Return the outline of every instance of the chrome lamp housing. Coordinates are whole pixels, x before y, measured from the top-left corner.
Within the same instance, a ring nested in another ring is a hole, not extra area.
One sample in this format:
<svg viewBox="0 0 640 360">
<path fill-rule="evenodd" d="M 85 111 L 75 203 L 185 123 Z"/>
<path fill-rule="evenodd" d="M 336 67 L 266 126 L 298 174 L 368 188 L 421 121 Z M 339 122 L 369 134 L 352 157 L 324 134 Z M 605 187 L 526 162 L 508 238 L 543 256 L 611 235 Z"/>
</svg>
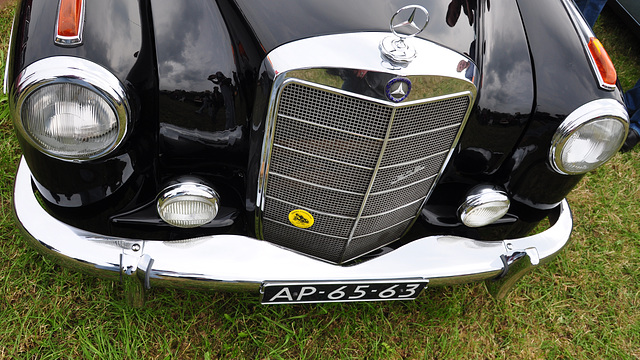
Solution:
<svg viewBox="0 0 640 360">
<path fill-rule="evenodd" d="M 559 126 L 553 138 L 549 154 L 550 164 L 556 172 L 566 175 L 573 175 L 586 173 L 600 166 L 613 157 L 625 141 L 628 132 L 629 124 L 628 115 L 624 106 L 615 100 L 607 99 L 600 99 L 583 105 L 570 114 Z"/>
<path fill-rule="evenodd" d="M 29 143 L 43 153 L 58 159 L 70 161 L 80 161 L 98 158 L 112 151 L 122 142 L 126 134 L 131 112 L 128 96 L 123 85 L 111 72 L 92 62 L 81 58 L 61 56 L 42 59 L 28 66 L 19 74 L 12 99 L 15 124 L 16 128 Z"/>
<path fill-rule="evenodd" d="M 191 228 L 204 225 L 212 221 L 217 216 L 219 205 L 219 196 L 213 189 L 208 186 L 191 182 L 184 182 L 167 187 L 160 196 L 157 202 L 157 210 L 160 217 L 166 222 L 171 225 L 182 228 Z"/>
</svg>

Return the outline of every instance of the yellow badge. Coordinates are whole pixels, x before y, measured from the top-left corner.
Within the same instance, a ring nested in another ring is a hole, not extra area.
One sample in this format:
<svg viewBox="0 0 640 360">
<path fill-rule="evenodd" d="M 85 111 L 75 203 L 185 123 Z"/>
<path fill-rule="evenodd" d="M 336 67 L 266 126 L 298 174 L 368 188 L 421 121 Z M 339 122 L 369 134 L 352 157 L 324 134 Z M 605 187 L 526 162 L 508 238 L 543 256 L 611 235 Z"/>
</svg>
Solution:
<svg viewBox="0 0 640 360">
<path fill-rule="evenodd" d="M 308 212 L 301 209 L 297 209 L 290 212 L 288 217 L 290 222 L 296 227 L 305 229 L 311 227 L 314 223 L 314 219 L 312 215 Z"/>
</svg>

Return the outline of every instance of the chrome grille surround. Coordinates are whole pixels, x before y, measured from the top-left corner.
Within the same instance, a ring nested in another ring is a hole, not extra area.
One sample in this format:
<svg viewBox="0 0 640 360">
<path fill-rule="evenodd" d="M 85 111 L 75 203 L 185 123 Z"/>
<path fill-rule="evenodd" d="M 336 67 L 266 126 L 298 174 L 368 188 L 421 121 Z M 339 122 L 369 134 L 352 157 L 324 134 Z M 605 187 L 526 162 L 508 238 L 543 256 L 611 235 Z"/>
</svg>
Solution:
<svg viewBox="0 0 640 360">
<path fill-rule="evenodd" d="M 266 240 L 308 255 L 336 263 L 344 263 L 399 239 L 412 225 L 433 188 L 455 145 L 475 99 L 475 86 L 472 80 L 459 73 L 452 73 L 440 66 L 425 68 L 423 63 L 412 73 L 413 63 L 408 68 L 389 70 L 383 63 L 354 68 L 348 64 L 308 67 L 302 62 L 299 68 L 277 69 L 278 54 L 270 54 L 267 68 L 275 75 L 265 133 L 258 193 L 257 234 Z M 391 79 L 399 76 L 409 78 L 414 85 L 409 98 L 401 103 L 394 103 L 384 98 L 383 92 L 377 91 Z M 308 211 L 315 219 L 313 226 L 306 229 L 295 227 L 288 219 L 289 212 L 297 209 Z M 460 61 L 465 57 L 420 39 L 429 49 Z M 350 34 L 354 43 L 376 38 L 370 34 Z M 360 80 L 345 78 L 345 74 L 364 74 Z"/>
</svg>

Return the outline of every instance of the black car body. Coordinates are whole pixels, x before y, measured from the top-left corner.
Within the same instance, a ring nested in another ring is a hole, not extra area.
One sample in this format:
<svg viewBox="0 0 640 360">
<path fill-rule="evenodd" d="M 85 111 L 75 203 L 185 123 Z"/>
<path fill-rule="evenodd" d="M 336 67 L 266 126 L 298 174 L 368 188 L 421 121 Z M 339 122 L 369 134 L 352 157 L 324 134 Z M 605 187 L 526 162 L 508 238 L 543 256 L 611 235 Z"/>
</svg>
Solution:
<svg viewBox="0 0 640 360">
<path fill-rule="evenodd" d="M 366 0 L 344 1 L 124 0 L 20 1 L 13 31 L 5 85 L 24 156 L 17 177 L 13 208 L 26 237 L 38 250 L 73 267 L 123 281 L 131 300 L 139 305 L 145 290 L 158 285 L 261 291 L 264 303 L 401 299 L 415 297 L 424 286 L 486 280 L 492 293 L 502 297 L 524 272 L 554 257 L 568 242 L 573 221 L 565 197 L 586 172 L 606 162 L 620 147 L 628 129 L 628 118 L 606 56 L 591 54 L 601 50 L 570 0 L 515 1 L 431 0 L 373 2 Z M 547 217 L 551 226 L 534 234 L 532 230 Z"/>
</svg>

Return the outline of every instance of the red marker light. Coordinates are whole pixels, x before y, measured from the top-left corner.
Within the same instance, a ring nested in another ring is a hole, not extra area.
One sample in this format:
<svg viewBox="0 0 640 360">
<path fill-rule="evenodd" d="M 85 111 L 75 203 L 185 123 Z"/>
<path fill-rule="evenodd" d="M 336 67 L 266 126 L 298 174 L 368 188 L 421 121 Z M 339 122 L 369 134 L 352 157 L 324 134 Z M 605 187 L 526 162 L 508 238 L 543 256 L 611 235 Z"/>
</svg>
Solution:
<svg viewBox="0 0 640 360">
<path fill-rule="evenodd" d="M 60 45 L 77 45 L 81 43 L 83 20 L 84 4 L 84 0 L 60 0 L 57 22 L 55 42 Z"/>
</svg>

